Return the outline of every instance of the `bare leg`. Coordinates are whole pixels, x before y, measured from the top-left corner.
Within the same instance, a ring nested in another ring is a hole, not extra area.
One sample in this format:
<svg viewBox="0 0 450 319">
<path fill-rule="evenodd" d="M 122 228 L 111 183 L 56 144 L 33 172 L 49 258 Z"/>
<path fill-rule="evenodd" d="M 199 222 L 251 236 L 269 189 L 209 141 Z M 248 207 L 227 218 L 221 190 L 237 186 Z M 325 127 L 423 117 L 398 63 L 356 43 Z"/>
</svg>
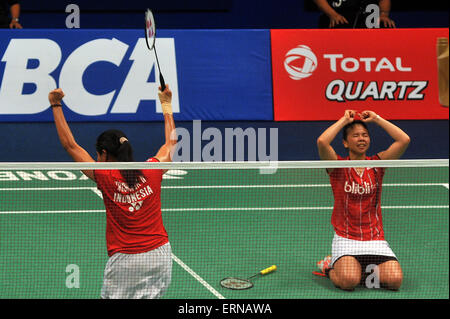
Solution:
<svg viewBox="0 0 450 319">
<path fill-rule="evenodd" d="M 361 266 L 359 262 L 354 257 L 350 256 L 344 256 L 334 263 L 333 268 L 329 273 L 329 277 L 334 284 L 336 286 L 344 290 L 352 290 L 360 283 L 361 279 Z"/>
<path fill-rule="evenodd" d="M 387 288 L 387 289 L 398 290 L 402 284 L 403 276 L 402 270 L 398 261 L 391 260 L 383 263 L 378 266 L 379 268 L 380 284 Z"/>
</svg>

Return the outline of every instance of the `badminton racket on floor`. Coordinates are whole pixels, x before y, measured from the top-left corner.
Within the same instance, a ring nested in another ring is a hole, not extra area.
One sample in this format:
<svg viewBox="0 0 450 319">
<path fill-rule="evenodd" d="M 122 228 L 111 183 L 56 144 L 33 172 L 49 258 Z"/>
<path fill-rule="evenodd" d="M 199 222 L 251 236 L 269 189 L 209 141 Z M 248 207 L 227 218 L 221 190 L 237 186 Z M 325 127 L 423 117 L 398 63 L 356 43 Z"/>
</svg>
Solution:
<svg viewBox="0 0 450 319">
<path fill-rule="evenodd" d="M 252 279 L 261 276 L 265 275 L 274 271 L 277 269 L 277 265 L 272 265 L 274 266 L 269 267 L 246 279 L 243 279 L 235 277 L 229 277 L 225 278 L 220 281 L 220 285 L 225 288 L 236 290 L 241 290 L 248 289 L 253 287 Z"/>
<path fill-rule="evenodd" d="M 154 50 L 158 68 L 159 72 L 159 77 L 160 81 L 161 91 L 165 91 L 165 83 L 160 67 L 156 50 L 155 42 L 156 38 L 156 27 L 154 17 L 152 11 L 148 8 L 145 13 L 145 37 L 147 46 L 150 51 Z"/>
</svg>

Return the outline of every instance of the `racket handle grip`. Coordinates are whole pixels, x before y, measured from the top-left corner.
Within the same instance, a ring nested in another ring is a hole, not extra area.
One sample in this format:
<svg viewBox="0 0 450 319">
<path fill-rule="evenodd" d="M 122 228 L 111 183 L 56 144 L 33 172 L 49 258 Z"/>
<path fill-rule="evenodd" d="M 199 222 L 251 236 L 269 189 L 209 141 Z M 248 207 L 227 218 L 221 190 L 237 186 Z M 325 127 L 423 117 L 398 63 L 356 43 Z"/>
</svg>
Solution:
<svg viewBox="0 0 450 319">
<path fill-rule="evenodd" d="M 161 92 L 165 90 L 166 87 L 164 79 L 161 73 L 159 75 L 161 88 Z"/>
<path fill-rule="evenodd" d="M 265 269 L 261 271 L 260 272 L 261 275 L 264 275 L 272 272 L 276 270 L 277 268 L 277 266 L 276 265 L 272 265 L 272 266 Z"/>
</svg>

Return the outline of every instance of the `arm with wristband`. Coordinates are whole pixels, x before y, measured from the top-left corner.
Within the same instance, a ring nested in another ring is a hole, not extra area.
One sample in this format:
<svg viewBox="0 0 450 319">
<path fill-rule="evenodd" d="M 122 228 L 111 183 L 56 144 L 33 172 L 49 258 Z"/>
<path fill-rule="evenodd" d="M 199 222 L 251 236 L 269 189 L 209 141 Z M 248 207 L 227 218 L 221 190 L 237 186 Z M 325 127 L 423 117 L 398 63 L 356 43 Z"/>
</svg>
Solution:
<svg viewBox="0 0 450 319">
<path fill-rule="evenodd" d="M 63 147 L 67 152 L 71 156 L 75 162 L 95 162 L 95 160 L 91 157 L 87 151 L 77 144 L 77 143 L 65 118 L 62 108 L 62 100 L 64 96 L 63 90 L 59 88 L 54 90 L 49 93 L 48 97 L 52 111 L 57 132 L 60 142 Z M 88 177 L 93 180 L 95 180 L 94 174 L 92 170 L 84 170 L 83 173 Z"/>
<path fill-rule="evenodd" d="M 22 29 L 22 25 L 19 23 L 20 9 L 20 3 L 19 5 L 18 1 L 10 1 L 10 8 L 11 20 L 9 26 L 10 29 Z"/>
<path fill-rule="evenodd" d="M 168 83 L 163 91 L 159 90 L 158 94 L 161 104 L 163 112 L 165 127 L 165 142 L 154 157 L 161 162 L 171 162 L 173 153 L 177 142 L 177 137 L 175 125 L 173 117 L 171 100 L 172 102 L 172 93 L 169 88 Z"/>
</svg>

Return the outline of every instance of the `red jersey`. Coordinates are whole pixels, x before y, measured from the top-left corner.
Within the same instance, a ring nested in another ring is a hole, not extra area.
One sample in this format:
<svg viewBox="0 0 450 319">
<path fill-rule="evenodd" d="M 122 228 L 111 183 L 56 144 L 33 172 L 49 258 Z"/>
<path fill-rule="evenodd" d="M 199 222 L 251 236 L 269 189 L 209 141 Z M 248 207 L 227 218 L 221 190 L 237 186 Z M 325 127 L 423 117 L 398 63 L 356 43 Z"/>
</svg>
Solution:
<svg viewBox="0 0 450 319">
<path fill-rule="evenodd" d="M 143 176 L 138 179 L 138 183 L 131 190 L 127 185 L 119 170 L 95 170 L 94 173 L 98 189 L 102 192 L 104 203 L 106 210 L 106 239 L 108 255 L 111 256 L 118 252 L 131 254 L 138 253 L 143 253 L 160 247 L 168 242 L 168 236 L 163 224 L 161 212 L 161 184 L 163 171 L 158 169 L 152 169 L 150 170 L 142 170 Z M 154 158 L 150 158 L 147 162 L 159 162 Z"/>
<path fill-rule="evenodd" d="M 364 241 L 371 240 L 384 240 L 384 235 L 381 211 L 381 202 L 382 180 L 384 175 L 385 169 L 381 168 L 365 168 L 361 175 L 357 172 L 355 168 L 335 168 L 329 175 L 334 197 L 334 206 L 331 220 L 336 234 L 342 237 L 351 239 Z M 366 157 L 366 160 L 379 160 L 378 154 L 371 157 Z M 349 158 L 344 158 L 338 156 L 338 160 L 349 160 Z"/>
</svg>

